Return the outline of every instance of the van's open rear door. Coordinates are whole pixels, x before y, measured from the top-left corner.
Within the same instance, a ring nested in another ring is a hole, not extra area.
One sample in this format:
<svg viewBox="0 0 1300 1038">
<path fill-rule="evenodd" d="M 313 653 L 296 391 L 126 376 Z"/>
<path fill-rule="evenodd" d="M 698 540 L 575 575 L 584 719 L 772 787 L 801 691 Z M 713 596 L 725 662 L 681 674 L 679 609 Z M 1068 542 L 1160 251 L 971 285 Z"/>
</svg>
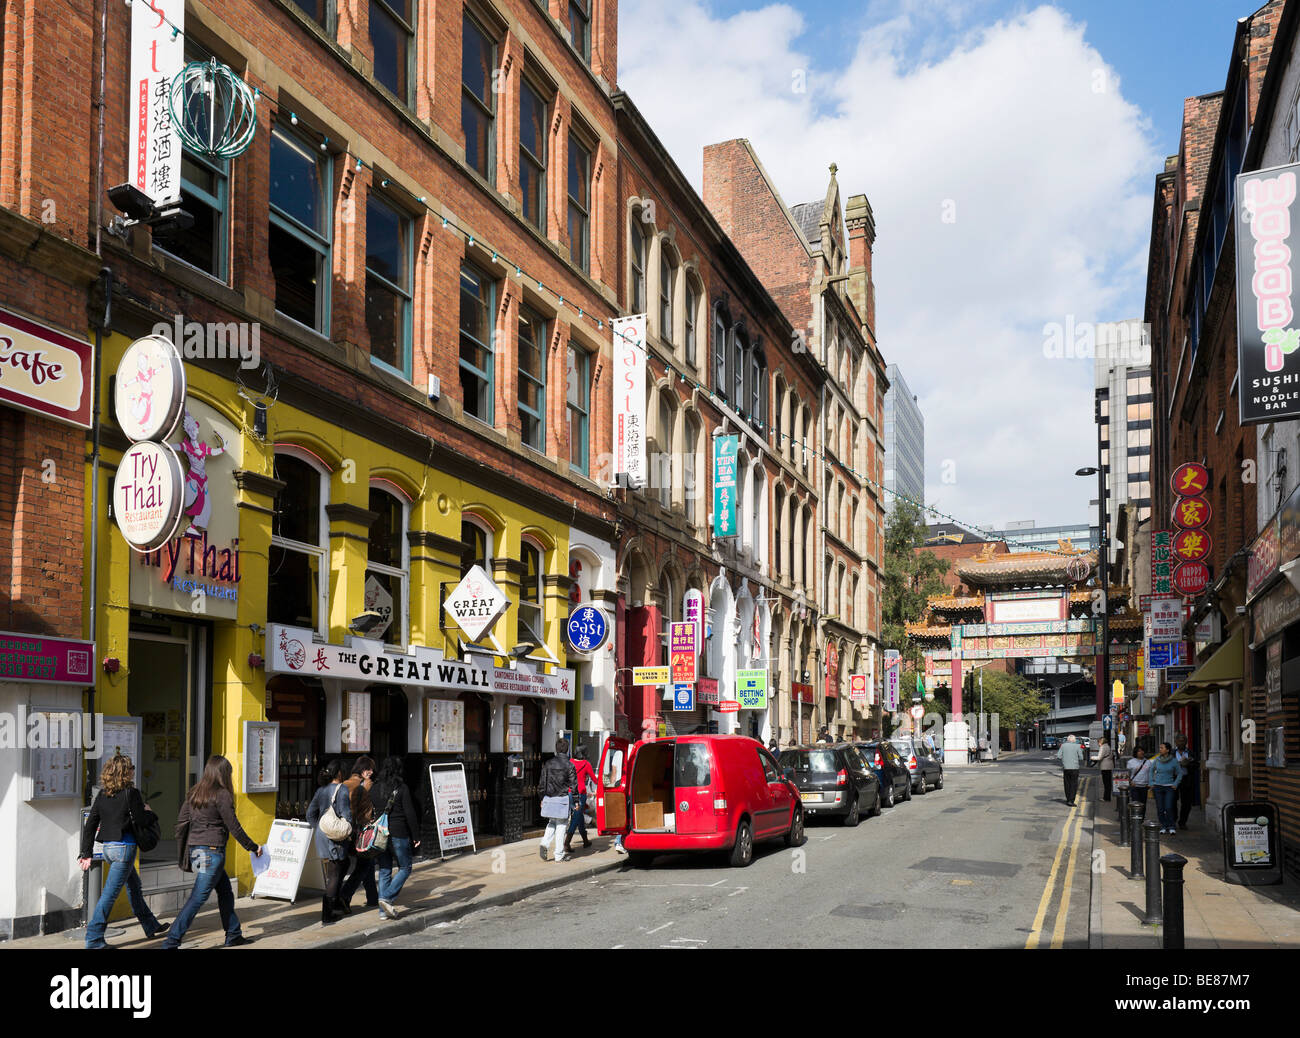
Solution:
<svg viewBox="0 0 1300 1038">
<path fill-rule="evenodd" d="M 602 752 L 598 777 L 599 787 L 597 792 L 596 807 L 597 830 L 601 834 L 621 834 L 627 832 L 629 816 L 627 805 L 629 774 L 630 741 L 611 735 L 606 741 Z"/>
</svg>

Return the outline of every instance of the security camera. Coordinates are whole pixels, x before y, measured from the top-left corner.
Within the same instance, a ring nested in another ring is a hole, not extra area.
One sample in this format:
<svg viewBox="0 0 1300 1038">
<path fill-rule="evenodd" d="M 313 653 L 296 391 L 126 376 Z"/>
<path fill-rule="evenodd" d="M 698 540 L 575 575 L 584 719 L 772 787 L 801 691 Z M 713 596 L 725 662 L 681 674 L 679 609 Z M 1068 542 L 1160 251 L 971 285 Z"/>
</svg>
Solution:
<svg viewBox="0 0 1300 1038">
<path fill-rule="evenodd" d="M 357 617 L 353 618 L 349 625 L 349 630 L 363 636 L 367 635 L 382 623 L 384 618 L 379 612 L 372 610 L 367 610 Z"/>
<path fill-rule="evenodd" d="M 123 183 L 109 189 L 108 195 L 114 206 L 132 220 L 141 221 L 149 219 L 154 214 L 154 205 L 150 197 L 131 183 Z"/>
</svg>

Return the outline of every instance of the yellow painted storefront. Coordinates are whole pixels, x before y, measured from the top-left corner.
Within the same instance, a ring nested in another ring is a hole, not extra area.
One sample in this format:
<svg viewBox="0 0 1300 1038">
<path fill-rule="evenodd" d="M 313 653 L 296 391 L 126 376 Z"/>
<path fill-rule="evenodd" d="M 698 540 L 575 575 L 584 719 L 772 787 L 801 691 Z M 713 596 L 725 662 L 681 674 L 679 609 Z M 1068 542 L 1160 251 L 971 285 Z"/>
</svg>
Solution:
<svg viewBox="0 0 1300 1038">
<path fill-rule="evenodd" d="M 186 365 L 187 398 L 215 412 L 235 431 L 223 463 L 208 462 L 208 494 L 233 496 L 236 503 L 240 575 L 234 619 L 204 617 L 201 604 L 172 614 L 177 623 L 211 620 L 210 711 L 202 726 L 210 752 L 227 756 L 233 765 L 237 816 L 253 840 L 264 841 L 276 813 L 276 793 L 241 794 L 242 723 L 267 719 L 266 673 L 249 658 L 266 658 L 268 571 L 276 487 L 274 459 L 278 446 L 308 451 L 328 474 L 328 602 L 323 633 L 328 644 L 346 644 L 351 620 L 364 612 L 368 532 L 365 523 L 373 479 L 409 499 L 409 646 L 426 646 L 457 656 L 456 632 L 444 629 L 439 597 L 442 585 L 460 580 L 461 519 L 467 512 L 492 529 L 493 578 L 510 599 L 510 607 L 497 624 L 497 631 L 515 632 L 520 592 L 517 568 L 501 560 L 518 560 L 525 537 L 542 551 L 544 636 L 551 653 L 564 664 L 562 629 L 567 605 L 569 527 L 506 497 L 485 492 L 436 468 L 438 457 L 415 459 L 366 439 L 321 417 L 277 401 L 267 409 L 267 435 L 254 436 L 254 405 L 234 383 L 193 363 Z M 115 471 L 125 445 L 116 430 L 108 382 L 130 340 L 115 334 L 104 343 L 102 406 L 104 433 L 99 480 L 97 643 L 100 657 L 121 661 L 115 675 L 98 668 L 95 711 L 111 716 L 127 715 L 132 682 L 150 682 L 151 673 L 132 668 L 131 550 L 108 515 Z M 243 894 L 252 888 L 249 856 L 230 841 L 226 868 Z M 86 464 L 86 568 L 91 566 L 91 465 Z M 205 748 L 200 743 L 188 757 L 189 782 L 201 770 Z M 160 811 L 164 838 L 169 838 L 172 819 Z M 563 702 L 546 706 L 563 712 Z M 196 729 L 191 717 L 186 738 Z"/>
</svg>

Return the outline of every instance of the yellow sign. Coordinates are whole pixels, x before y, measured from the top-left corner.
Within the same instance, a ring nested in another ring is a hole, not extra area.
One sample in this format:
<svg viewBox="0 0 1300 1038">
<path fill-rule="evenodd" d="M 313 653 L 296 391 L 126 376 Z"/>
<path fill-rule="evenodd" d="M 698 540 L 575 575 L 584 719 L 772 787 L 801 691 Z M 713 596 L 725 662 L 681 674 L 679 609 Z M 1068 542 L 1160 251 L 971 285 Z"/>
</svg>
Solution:
<svg viewBox="0 0 1300 1038">
<path fill-rule="evenodd" d="M 1113 682 L 1112 691 L 1112 700 L 1114 704 L 1123 705 L 1125 698 L 1125 689 L 1124 684 L 1121 680 L 1117 679 Z"/>
<path fill-rule="evenodd" d="M 637 685 L 656 685 L 667 684 L 670 680 L 670 667 L 654 667 L 632 668 L 632 684 Z"/>
</svg>

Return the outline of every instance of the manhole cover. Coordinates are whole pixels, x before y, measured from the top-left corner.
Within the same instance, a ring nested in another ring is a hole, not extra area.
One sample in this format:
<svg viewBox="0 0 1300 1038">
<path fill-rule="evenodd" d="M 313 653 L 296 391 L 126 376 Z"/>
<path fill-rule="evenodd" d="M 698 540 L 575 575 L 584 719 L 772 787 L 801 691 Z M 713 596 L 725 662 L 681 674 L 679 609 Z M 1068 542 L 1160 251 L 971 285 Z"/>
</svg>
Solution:
<svg viewBox="0 0 1300 1038">
<path fill-rule="evenodd" d="M 983 861 L 937 857 L 930 857 L 914 864 L 908 868 L 934 872 L 989 876 L 1008 877 L 1017 875 L 1022 866 L 1012 863 Z"/>
</svg>

